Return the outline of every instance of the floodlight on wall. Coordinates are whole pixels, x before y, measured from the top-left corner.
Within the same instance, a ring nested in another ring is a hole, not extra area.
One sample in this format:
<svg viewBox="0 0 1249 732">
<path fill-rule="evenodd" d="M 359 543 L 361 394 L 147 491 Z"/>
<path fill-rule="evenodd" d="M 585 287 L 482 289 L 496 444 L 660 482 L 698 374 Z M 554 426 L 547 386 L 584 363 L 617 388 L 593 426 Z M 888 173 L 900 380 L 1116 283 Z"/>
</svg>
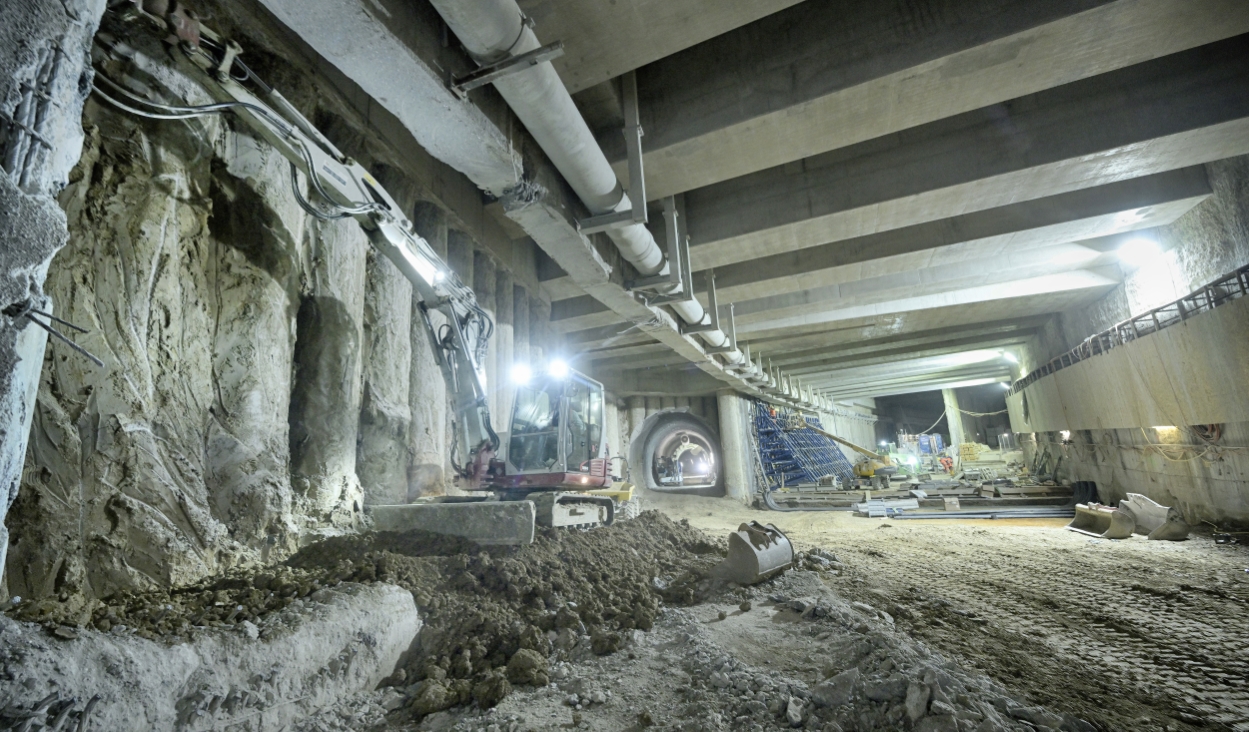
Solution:
<svg viewBox="0 0 1249 732">
<path fill-rule="evenodd" d="M 1151 239 L 1138 237 L 1128 240 L 1117 249 L 1116 254 L 1122 263 L 1131 268 L 1138 268 L 1158 261 L 1162 254 L 1162 248 L 1157 242 Z"/>
</svg>

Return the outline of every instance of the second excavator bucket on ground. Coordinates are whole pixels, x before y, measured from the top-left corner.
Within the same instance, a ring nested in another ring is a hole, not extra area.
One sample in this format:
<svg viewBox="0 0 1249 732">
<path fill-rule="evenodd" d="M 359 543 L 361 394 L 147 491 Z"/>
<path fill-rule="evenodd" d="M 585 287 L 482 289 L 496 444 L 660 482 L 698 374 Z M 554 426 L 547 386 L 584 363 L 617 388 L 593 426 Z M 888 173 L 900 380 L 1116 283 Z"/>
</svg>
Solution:
<svg viewBox="0 0 1249 732">
<path fill-rule="evenodd" d="M 729 556 L 716 568 L 716 575 L 728 581 L 746 585 L 757 583 L 792 565 L 794 560 L 794 550 L 789 538 L 772 524 L 764 525 L 754 521 L 740 525 L 739 529 L 729 535 Z"/>
<path fill-rule="evenodd" d="M 1116 539 L 1124 539 L 1132 536 L 1136 524 L 1130 514 L 1102 504 L 1090 503 L 1075 505 L 1075 516 L 1071 523 L 1067 525 L 1067 529 L 1099 538 Z"/>
<path fill-rule="evenodd" d="M 1136 533 L 1144 535 L 1151 540 L 1182 540 L 1187 538 L 1190 528 L 1178 508 L 1164 506 L 1141 494 L 1128 493 L 1127 498 L 1119 502 L 1119 511 L 1133 516 Z"/>
</svg>

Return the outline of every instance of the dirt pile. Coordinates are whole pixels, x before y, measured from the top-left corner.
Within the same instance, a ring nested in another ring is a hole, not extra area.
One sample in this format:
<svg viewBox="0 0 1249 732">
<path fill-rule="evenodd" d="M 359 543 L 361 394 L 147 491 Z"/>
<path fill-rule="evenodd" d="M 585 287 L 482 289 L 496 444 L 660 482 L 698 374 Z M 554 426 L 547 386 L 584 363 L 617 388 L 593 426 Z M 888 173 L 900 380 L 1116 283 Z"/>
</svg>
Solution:
<svg viewBox="0 0 1249 732">
<path fill-rule="evenodd" d="M 709 541 L 702 533 L 657 512 L 647 512 L 634 520 L 591 532 L 541 531 L 534 544 L 523 548 L 484 548 L 419 532 L 348 537 L 327 540 L 304 550 L 287 562 L 291 567 L 355 581 L 386 581 L 411 590 L 425 620 L 418 649 L 390 681 L 405 690 L 410 710 L 418 717 L 469 702 L 491 708 L 509 693 L 513 684 L 542 685 L 548 683 L 547 657 L 609 654 L 622 647 L 625 631 L 651 629 L 662 601 L 683 604 L 693 601 L 711 587 L 702 577 L 723 555 L 724 548 Z"/>
<path fill-rule="evenodd" d="M 692 604 L 714 589 L 705 572 L 722 558 L 725 548 L 698 531 L 652 510 L 633 520 L 590 532 L 540 530 L 534 544 L 526 547 L 482 547 L 461 539 L 419 532 L 366 534 L 333 538 L 306 548 L 281 565 L 236 572 L 166 591 L 121 592 L 101 600 L 69 598 L 22 602 L 6 609 L 14 619 L 41 623 L 49 632 L 64 638 L 73 637 L 80 626 L 179 643 L 206 628 L 255 624 L 320 589 L 344 582 L 388 582 L 411 591 L 424 621 L 418 647 L 387 682 L 404 693 L 403 705 L 418 717 L 459 705 L 495 706 L 515 685 L 540 686 L 550 683 L 548 658 L 587 658 L 620 650 L 630 630 L 650 630 L 662 603 Z"/>
</svg>

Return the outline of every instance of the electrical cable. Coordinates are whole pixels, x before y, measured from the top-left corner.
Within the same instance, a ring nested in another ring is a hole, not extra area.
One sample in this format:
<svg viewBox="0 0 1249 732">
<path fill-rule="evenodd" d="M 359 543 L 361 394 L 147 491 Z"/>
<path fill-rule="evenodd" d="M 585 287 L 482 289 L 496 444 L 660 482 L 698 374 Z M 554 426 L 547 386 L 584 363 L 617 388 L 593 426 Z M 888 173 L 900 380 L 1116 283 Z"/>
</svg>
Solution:
<svg viewBox="0 0 1249 732">
<path fill-rule="evenodd" d="M 325 188 L 316 172 L 317 166 L 306 144 L 295 134 L 292 126 L 263 107 L 245 102 L 227 102 L 204 105 L 182 106 L 169 105 L 149 100 L 135 94 L 104 75 L 97 73 L 96 77 L 128 100 L 161 111 L 153 112 L 139 109 L 114 98 L 93 83 L 93 90 L 102 98 L 119 109 L 142 117 L 159 120 L 174 120 L 195 118 L 238 109 L 245 109 L 263 118 L 275 127 L 298 151 L 308 171 L 309 182 L 315 191 L 341 214 L 326 214 L 318 210 L 299 194 L 297 180 L 292 180 L 292 187 L 296 189 L 297 203 L 308 213 L 322 220 L 334 220 L 384 211 L 385 207 L 375 202 L 364 202 L 346 205 L 336 203 Z M 292 177 L 297 167 L 292 162 Z"/>
<path fill-rule="evenodd" d="M 919 434 L 927 434 L 937 426 L 940 422 L 943 419 L 948 415 L 944 410 L 941 415 L 937 419 L 930 427 Z"/>
<path fill-rule="evenodd" d="M 316 218 L 323 220 L 340 220 L 345 218 L 349 218 L 352 214 L 346 212 L 332 213 L 327 213 L 318 209 L 305 199 L 300 190 L 298 183 L 298 167 L 294 162 L 290 162 L 291 184 L 292 191 L 297 203 L 303 210 Z"/>
<path fill-rule="evenodd" d="M 290 124 L 275 115 L 264 107 L 240 101 L 216 103 L 204 105 L 169 105 L 149 100 L 132 92 L 98 71 L 94 78 L 101 80 L 117 93 L 133 102 L 147 106 L 173 116 L 161 116 L 134 109 L 109 96 L 93 82 L 92 87 L 94 91 L 118 107 L 130 112 L 156 119 L 183 119 L 218 114 L 240 108 L 244 108 L 264 118 L 276 127 L 284 136 L 291 137 L 294 129 Z"/>
<path fill-rule="evenodd" d="M 970 416 L 981 417 L 992 416 L 1006 413 L 1010 410 L 1005 409 L 993 412 L 985 413 L 974 412 L 960 409 L 959 411 L 963 414 L 969 415 Z"/>
<path fill-rule="evenodd" d="M 145 111 L 129 106 L 111 97 L 97 86 L 93 85 L 93 91 L 100 97 L 111 105 L 121 110 L 134 115 L 150 119 L 161 120 L 179 120 L 205 116 L 206 113 L 159 114 Z"/>
</svg>

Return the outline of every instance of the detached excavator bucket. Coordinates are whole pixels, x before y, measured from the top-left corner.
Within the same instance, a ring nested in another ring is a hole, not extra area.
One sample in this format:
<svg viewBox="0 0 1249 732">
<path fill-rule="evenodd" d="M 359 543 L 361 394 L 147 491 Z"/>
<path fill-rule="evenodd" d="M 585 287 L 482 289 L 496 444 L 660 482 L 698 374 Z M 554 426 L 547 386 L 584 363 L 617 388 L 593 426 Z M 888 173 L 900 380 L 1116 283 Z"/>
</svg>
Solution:
<svg viewBox="0 0 1249 732">
<path fill-rule="evenodd" d="M 745 585 L 755 584 L 792 565 L 794 560 L 793 546 L 787 536 L 773 525 L 763 525 L 755 521 L 739 525 L 739 529 L 729 535 L 729 555 L 716 569 L 715 574 L 725 580 Z"/>
<path fill-rule="evenodd" d="M 1070 530 L 1100 538 L 1115 539 L 1124 539 L 1131 536 L 1135 528 L 1135 522 L 1130 513 L 1120 511 L 1100 504 L 1076 504 L 1074 520 L 1065 527 Z"/>
<path fill-rule="evenodd" d="M 1146 535 L 1149 540 L 1182 540 L 1187 538 L 1190 528 L 1178 508 L 1164 506 L 1140 494 L 1128 493 L 1126 499 L 1119 502 L 1120 510 L 1133 516 L 1135 523 L 1135 533 Z"/>
</svg>

